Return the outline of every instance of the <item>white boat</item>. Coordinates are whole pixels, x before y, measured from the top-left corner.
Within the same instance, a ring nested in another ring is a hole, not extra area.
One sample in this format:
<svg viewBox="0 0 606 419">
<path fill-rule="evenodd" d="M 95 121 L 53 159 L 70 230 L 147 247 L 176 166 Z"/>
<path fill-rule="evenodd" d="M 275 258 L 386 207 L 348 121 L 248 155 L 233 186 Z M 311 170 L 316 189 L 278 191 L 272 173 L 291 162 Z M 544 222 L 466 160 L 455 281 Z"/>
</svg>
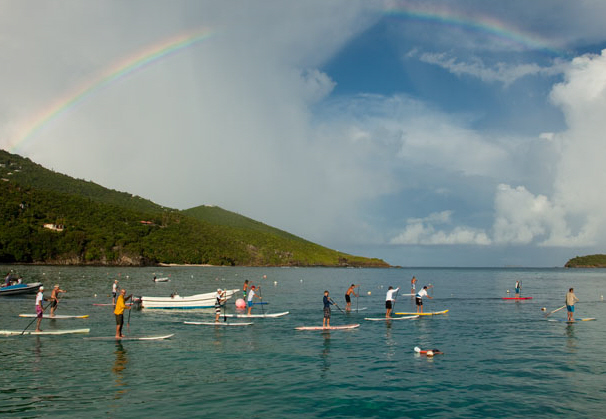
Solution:
<svg viewBox="0 0 606 419">
<path fill-rule="evenodd" d="M 141 296 L 141 307 L 144 309 L 167 310 L 180 309 L 198 309 L 211 308 L 215 306 L 216 296 L 216 292 L 212 292 L 208 293 L 200 294 L 189 296 L 183 296 L 175 295 L 168 297 L 151 297 Z M 242 292 L 238 289 L 234 289 L 230 290 L 225 290 L 225 294 L 224 299 L 230 299 L 236 292 Z"/>
</svg>

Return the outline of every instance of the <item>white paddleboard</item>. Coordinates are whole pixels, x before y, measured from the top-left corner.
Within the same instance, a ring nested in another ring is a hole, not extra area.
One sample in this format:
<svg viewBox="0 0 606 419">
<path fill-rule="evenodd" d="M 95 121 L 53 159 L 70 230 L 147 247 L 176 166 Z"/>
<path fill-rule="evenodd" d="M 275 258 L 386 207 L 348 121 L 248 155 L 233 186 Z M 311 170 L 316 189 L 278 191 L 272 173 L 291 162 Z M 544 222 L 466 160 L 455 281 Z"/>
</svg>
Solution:
<svg viewBox="0 0 606 419">
<path fill-rule="evenodd" d="M 88 315 L 62 315 L 58 314 L 54 316 L 43 314 L 43 319 L 82 319 L 87 318 L 90 316 Z M 29 318 L 33 318 L 37 317 L 37 314 L 33 314 L 27 313 L 29 314 L 19 314 L 19 317 Z"/>
<path fill-rule="evenodd" d="M 591 321 L 598 320 L 595 318 L 581 318 L 571 321 L 566 320 L 568 319 L 548 319 L 548 321 L 553 322 L 558 322 L 573 323 L 585 321 Z"/>
<path fill-rule="evenodd" d="M 358 328 L 361 324 L 349 324 L 351 325 L 333 326 L 328 327 L 316 326 L 302 326 L 294 328 L 297 330 L 306 331 L 315 331 L 319 330 L 323 331 L 336 330 L 345 330 Z"/>
<path fill-rule="evenodd" d="M 412 316 L 392 317 L 388 318 L 384 317 L 374 318 L 366 318 L 363 320 L 374 321 L 382 321 L 401 320 L 407 320 L 419 318 L 419 316 L 418 315 L 414 315 Z"/>
<path fill-rule="evenodd" d="M 246 326 L 254 324 L 251 322 L 243 322 L 237 323 L 218 321 L 220 322 L 205 322 L 187 321 L 182 322 L 185 324 L 194 325 L 198 325 L 219 326 Z"/>
<path fill-rule="evenodd" d="M 290 313 L 287 311 L 285 312 L 276 313 L 254 314 L 249 315 L 245 314 L 229 314 L 221 315 L 222 317 L 233 318 L 233 317 L 240 318 L 275 318 L 284 316 Z"/>
<path fill-rule="evenodd" d="M 58 330 L 47 330 L 49 331 L 44 330 L 40 332 L 30 331 L 20 331 L 0 330 L 0 335 L 10 336 L 19 335 L 61 335 L 66 334 L 85 333 L 89 333 L 91 329 L 88 328 L 84 329 L 74 329 L 68 330 L 70 329 Z"/>
<path fill-rule="evenodd" d="M 120 338 L 116 338 L 115 336 L 101 337 L 96 337 L 84 338 L 90 340 L 116 340 L 114 341 L 133 340 L 145 341 L 156 340 L 162 340 L 167 339 L 175 335 L 170 333 L 169 335 L 147 336 L 127 336 Z"/>
</svg>

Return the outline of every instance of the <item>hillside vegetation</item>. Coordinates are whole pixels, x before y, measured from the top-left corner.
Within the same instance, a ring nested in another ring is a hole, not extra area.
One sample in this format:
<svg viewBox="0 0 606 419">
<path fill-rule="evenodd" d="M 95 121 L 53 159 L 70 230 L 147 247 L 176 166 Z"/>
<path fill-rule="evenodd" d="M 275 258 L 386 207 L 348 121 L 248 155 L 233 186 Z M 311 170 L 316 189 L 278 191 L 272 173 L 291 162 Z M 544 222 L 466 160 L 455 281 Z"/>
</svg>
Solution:
<svg viewBox="0 0 606 419">
<path fill-rule="evenodd" d="M 592 255 L 584 256 L 580 257 L 578 256 L 569 260 L 565 265 L 566 268 L 606 268 L 606 255 L 602 254 L 596 254 Z"/>
<path fill-rule="evenodd" d="M 96 264 L 121 265 L 180 264 L 193 264 L 261 266 L 388 266 L 384 261 L 349 255 L 320 246 L 281 230 L 217 207 L 202 206 L 183 211 L 163 207 L 143 198 L 105 188 L 92 182 L 76 179 L 51 171 L 25 158 L 0 150 L 0 263 Z"/>
</svg>

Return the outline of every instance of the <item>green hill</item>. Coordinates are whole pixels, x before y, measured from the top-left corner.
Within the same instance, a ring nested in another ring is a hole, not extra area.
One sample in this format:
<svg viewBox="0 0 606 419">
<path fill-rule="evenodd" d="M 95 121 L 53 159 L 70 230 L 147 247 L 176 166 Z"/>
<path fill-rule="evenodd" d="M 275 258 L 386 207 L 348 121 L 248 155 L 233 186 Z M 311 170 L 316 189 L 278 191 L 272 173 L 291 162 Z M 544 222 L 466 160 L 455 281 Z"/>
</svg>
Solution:
<svg viewBox="0 0 606 419">
<path fill-rule="evenodd" d="M 569 260 L 565 265 L 566 268 L 606 268 L 606 255 L 602 254 L 596 254 L 592 255 L 584 256 L 580 257 L 578 256 Z"/>
<path fill-rule="evenodd" d="M 323 247 L 251 219 L 217 207 L 202 206 L 183 211 L 163 207 L 143 198 L 105 188 L 92 182 L 74 179 L 47 169 L 27 159 L 0 150 L 0 263 L 144 265 L 164 263 L 257 266 L 388 266 L 384 261 L 349 255 Z"/>
</svg>

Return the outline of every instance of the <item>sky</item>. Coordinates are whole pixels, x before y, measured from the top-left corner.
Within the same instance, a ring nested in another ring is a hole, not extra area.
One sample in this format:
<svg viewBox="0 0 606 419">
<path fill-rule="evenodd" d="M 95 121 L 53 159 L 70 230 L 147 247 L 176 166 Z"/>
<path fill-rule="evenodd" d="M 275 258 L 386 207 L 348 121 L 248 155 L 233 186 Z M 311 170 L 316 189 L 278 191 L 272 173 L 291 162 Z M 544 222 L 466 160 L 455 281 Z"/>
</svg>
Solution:
<svg viewBox="0 0 606 419">
<path fill-rule="evenodd" d="M 340 251 L 382 259 L 398 266 L 560 267 L 573 256 L 606 252 L 606 136 L 606 2 L 599 0 L 460 0 L 440 1 L 354 0 L 162 1 L 0 0 L 0 147 L 61 173 L 143 197 L 170 208 L 185 209 L 201 205 L 217 205 Z"/>
</svg>

